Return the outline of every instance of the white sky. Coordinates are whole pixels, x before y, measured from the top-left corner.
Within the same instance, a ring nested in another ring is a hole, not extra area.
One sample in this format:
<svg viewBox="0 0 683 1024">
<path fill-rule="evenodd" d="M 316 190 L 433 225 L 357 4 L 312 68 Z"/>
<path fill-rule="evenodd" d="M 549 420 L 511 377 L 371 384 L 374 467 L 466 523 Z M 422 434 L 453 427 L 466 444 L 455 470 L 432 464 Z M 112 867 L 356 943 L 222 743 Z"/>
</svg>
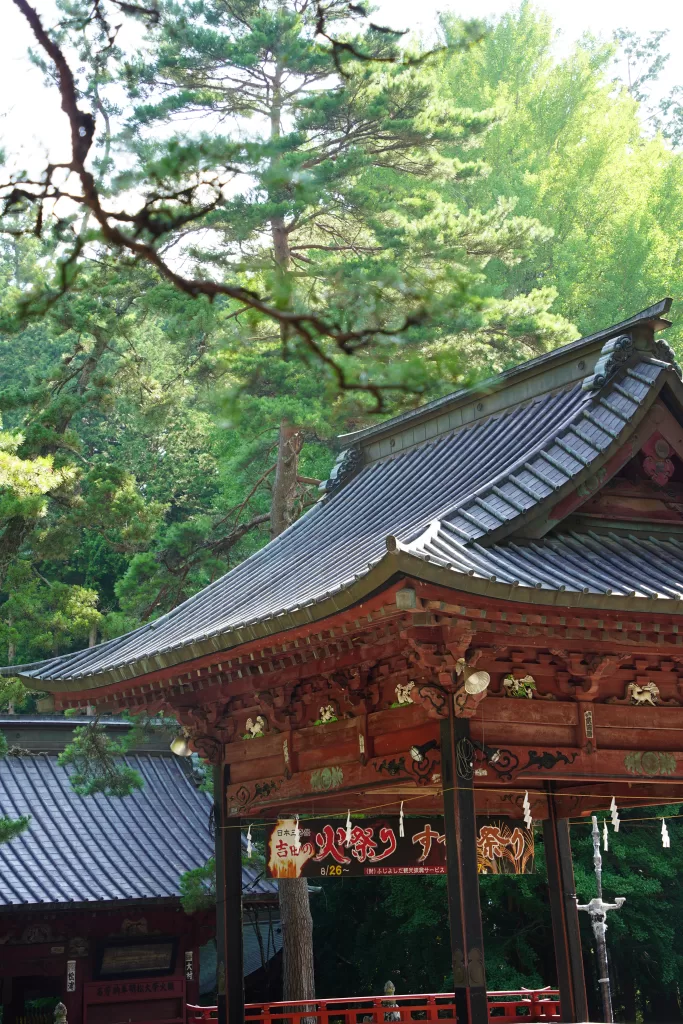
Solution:
<svg viewBox="0 0 683 1024">
<path fill-rule="evenodd" d="M 643 37 L 656 30 L 668 29 L 670 33 L 663 42 L 663 50 L 672 54 L 661 77 L 661 92 L 666 93 L 675 84 L 683 83 L 683 67 L 677 54 L 683 54 L 683 0 L 578 0 L 534 0 L 533 6 L 550 14 L 558 31 L 557 52 L 561 54 L 571 49 L 572 44 L 586 32 L 609 39 L 616 28 L 626 28 Z M 518 0 L 375 0 L 385 22 L 393 27 L 410 28 L 429 33 L 438 13 L 442 11 L 454 11 L 462 17 L 477 18 L 495 17 L 519 6 Z"/>
<path fill-rule="evenodd" d="M 66 157 L 66 121 L 59 108 L 56 90 L 45 88 L 41 74 L 30 65 L 25 55 L 27 47 L 32 44 L 31 34 L 22 16 L 10 0 L 0 0 L 2 15 L 2 31 L 0 35 L 0 137 L 5 148 L 15 153 L 28 151 L 34 158 L 47 150 L 54 161 Z M 566 51 L 587 29 L 608 39 L 616 27 L 630 28 L 642 36 L 653 30 L 666 28 L 671 31 L 664 45 L 672 55 L 662 77 L 661 92 L 667 92 L 673 84 L 683 83 L 683 68 L 678 54 L 683 53 L 683 0 L 586 0 L 539 0 L 537 6 L 551 13 L 558 29 L 558 53 Z M 399 28 L 415 29 L 428 36 L 432 31 L 438 11 L 452 10 L 465 17 L 481 17 L 500 14 L 517 5 L 509 0 L 379 0 L 377 20 Z M 37 0 L 38 10 L 49 11 L 53 7 L 49 0 Z"/>
</svg>

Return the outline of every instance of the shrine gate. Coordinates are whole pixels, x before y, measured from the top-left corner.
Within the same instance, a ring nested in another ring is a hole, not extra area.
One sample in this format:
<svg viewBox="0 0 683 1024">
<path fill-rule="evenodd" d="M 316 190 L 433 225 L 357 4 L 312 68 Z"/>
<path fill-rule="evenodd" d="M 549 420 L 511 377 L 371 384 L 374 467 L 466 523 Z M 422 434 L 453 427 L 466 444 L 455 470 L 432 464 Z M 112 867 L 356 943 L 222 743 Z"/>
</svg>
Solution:
<svg viewBox="0 0 683 1024">
<path fill-rule="evenodd" d="M 683 391 L 672 350 L 656 333 L 667 327 L 668 299 L 630 319 L 388 422 L 349 435 L 319 503 L 277 539 L 177 609 L 134 632 L 90 649 L 10 671 L 56 695 L 58 705 L 171 712 L 179 718 L 195 747 L 215 764 L 219 811 L 220 1017 L 236 1024 L 243 1018 L 240 930 L 240 825 L 285 815 L 351 814 L 380 806 L 394 814 L 443 815 L 456 1006 L 460 1024 L 484 1024 L 487 1019 L 484 957 L 478 892 L 475 815 L 522 817 L 525 792 L 533 819 L 543 824 L 563 1021 L 586 1021 L 587 1011 L 567 819 L 608 807 L 614 796 L 620 808 L 683 800 Z"/>
</svg>

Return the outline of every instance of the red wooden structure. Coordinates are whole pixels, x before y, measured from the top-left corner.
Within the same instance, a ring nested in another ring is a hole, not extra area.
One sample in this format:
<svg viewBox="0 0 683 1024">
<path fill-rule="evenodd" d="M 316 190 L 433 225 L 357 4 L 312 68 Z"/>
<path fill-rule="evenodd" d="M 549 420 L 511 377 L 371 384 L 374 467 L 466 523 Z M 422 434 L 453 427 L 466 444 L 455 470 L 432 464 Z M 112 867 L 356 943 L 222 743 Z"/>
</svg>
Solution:
<svg viewBox="0 0 683 1024">
<path fill-rule="evenodd" d="M 72 790 L 66 768 L 58 764 L 58 755 L 73 738 L 73 730 L 93 719 L 30 715 L 8 715 L 0 717 L 0 729 L 12 752 L 0 761 L 0 814 L 30 814 L 29 830 L 0 847 L 0 998 L 3 1024 L 54 1024 L 49 1001 L 65 1003 L 69 1024 L 110 1024 L 114 1021 L 162 1020 L 184 1022 L 186 1001 L 199 1001 L 201 948 L 215 938 L 215 911 L 209 909 L 186 915 L 179 901 L 180 873 L 204 866 L 214 847 L 208 823 L 213 799 L 198 789 L 188 762 L 170 753 L 168 734 L 158 730 L 128 754 L 128 764 L 140 773 L 145 785 L 137 796 L 119 802 L 101 795 L 81 797 Z M 273 953 L 264 919 L 277 909 L 277 887 L 248 864 L 242 868 L 242 898 L 245 909 L 247 986 L 253 1000 L 275 994 L 260 984 L 266 971 L 258 970 L 249 954 L 260 921 L 264 921 L 263 953 Z M 125 734 L 130 725 L 110 719 L 106 726 L 110 736 Z"/>
<path fill-rule="evenodd" d="M 220 806 L 218 842 L 221 980 L 219 1019 L 241 1024 L 244 1014 L 239 927 L 240 826 L 284 812 L 325 813 L 382 808 L 383 813 L 444 813 L 456 1010 L 461 1024 L 487 1024 L 489 1016 L 478 893 L 475 814 L 520 816 L 527 791 L 534 820 L 543 824 L 563 1021 L 588 1019 L 567 820 L 616 803 L 623 807 L 681 800 L 683 790 L 683 388 L 671 349 L 655 335 L 667 325 L 668 299 L 626 321 L 532 361 L 493 380 L 349 437 L 321 502 L 289 530 L 218 582 L 161 619 L 106 645 L 10 671 L 53 691 L 62 707 L 96 702 L 101 709 L 168 710 L 180 719 L 196 748 L 215 763 Z"/>
<path fill-rule="evenodd" d="M 310 1021 L 319 1024 L 362 1024 L 369 1021 L 373 1024 L 382 1024 L 386 1021 L 409 1023 L 426 1020 L 432 1022 L 457 1020 L 454 995 L 438 994 L 406 995 L 387 997 L 317 999 L 304 1005 L 291 1001 L 245 1004 L 245 1021 L 249 1024 L 305 1024 Z M 559 991 L 551 989 L 523 990 L 487 992 L 489 1022 L 499 1021 L 512 1024 L 533 1021 L 561 1021 Z M 218 1006 L 198 1006 L 189 1004 L 187 1008 L 187 1024 L 210 1024 L 218 1019 Z"/>
</svg>

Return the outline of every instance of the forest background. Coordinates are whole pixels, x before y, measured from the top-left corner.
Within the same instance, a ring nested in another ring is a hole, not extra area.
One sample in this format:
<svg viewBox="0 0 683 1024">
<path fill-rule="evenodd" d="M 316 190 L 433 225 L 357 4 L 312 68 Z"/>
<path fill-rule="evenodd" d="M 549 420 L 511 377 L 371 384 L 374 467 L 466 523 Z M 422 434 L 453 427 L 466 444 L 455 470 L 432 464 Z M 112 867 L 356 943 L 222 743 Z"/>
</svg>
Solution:
<svg viewBox="0 0 683 1024">
<path fill-rule="evenodd" d="M 551 21 L 527 3 L 487 26 L 464 24 L 451 14 L 441 19 L 444 50 L 427 60 L 395 58 L 406 42 L 369 30 L 374 54 L 392 59 L 339 69 L 311 40 L 312 6 L 196 0 L 190 4 L 165 3 L 139 57 L 102 42 L 110 26 L 87 19 L 78 3 L 62 3 L 63 34 L 86 69 L 77 83 L 100 121 L 93 166 L 103 197 L 144 192 L 146 220 L 139 233 L 175 267 L 208 281 L 232 280 L 266 295 L 273 308 L 329 310 L 355 342 L 340 349 L 338 336 L 306 338 L 224 295 L 210 303 L 174 286 L 148 264 L 101 247 L 90 214 L 52 215 L 49 230 L 36 230 L 37 202 L 6 193 L 0 256 L 0 412 L 0 642 L 9 664 L 25 663 L 118 635 L 171 609 L 245 558 L 315 502 L 338 453 L 336 435 L 440 395 L 624 318 L 665 295 L 683 299 L 683 124 L 678 90 L 653 106 L 647 96 L 664 62 L 661 33 L 642 42 L 623 32 L 612 46 L 586 37 L 560 62 L 553 57 Z M 327 883 L 313 902 L 318 993 L 376 992 L 390 976 L 400 992 L 448 989 L 450 950 L 442 879 Z M 672 850 L 661 850 L 657 820 L 627 823 L 606 859 L 605 889 L 628 900 L 609 923 L 618 1008 L 627 1020 L 679 1020 L 683 938 L 675 926 L 683 911 L 677 826 L 671 821 Z M 538 874 L 524 879 L 482 879 L 489 988 L 548 984 L 554 972 L 541 849 Z M 592 897 L 588 829 L 575 826 L 578 895 Z M 13 679 L 0 686 L 0 708 L 28 711 L 39 698 Z M 218 201 L 206 201 L 206 174 L 218 170 L 231 176 Z M 277 469 L 284 436 L 295 463 L 284 491 Z M 177 188 L 171 229 L 157 195 L 172 180 Z M 615 54 L 628 55 L 627 81 L 615 78 Z M 252 132 L 224 133 L 224 125 L 251 118 Z M 588 929 L 584 937 L 588 977 L 596 981 Z M 276 53 L 277 87 L 262 77 Z M 184 202 L 196 230 L 185 229 L 177 210 Z M 681 352 L 683 320 L 667 336 Z"/>
</svg>

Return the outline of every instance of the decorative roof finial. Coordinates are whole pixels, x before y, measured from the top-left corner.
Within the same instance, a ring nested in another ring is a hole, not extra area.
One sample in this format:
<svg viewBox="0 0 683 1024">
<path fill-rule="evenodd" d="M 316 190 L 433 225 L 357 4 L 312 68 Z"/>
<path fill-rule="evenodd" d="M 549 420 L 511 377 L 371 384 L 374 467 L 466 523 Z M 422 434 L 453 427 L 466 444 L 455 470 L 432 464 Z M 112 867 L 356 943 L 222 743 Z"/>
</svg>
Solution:
<svg viewBox="0 0 683 1024">
<path fill-rule="evenodd" d="M 632 356 L 635 350 L 632 337 L 627 333 L 607 341 L 603 347 L 599 358 L 595 366 L 593 374 L 584 379 L 582 386 L 584 390 L 595 391 L 605 386 L 618 371 Z"/>
<path fill-rule="evenodd" d="M 322 482 L 319 486 L 319 490 L 329 494 L 339 489 L 362 467 L 363 459 L 360 448 L 349 448 L 341 452 L 338 456 L 327 480 Z"/>
<path fill-rule="evenodd" d="M 625 364 L 640 356 L 653 358 L 670 365 L 679 377 L 683 379 L 683 374 L 671 346 L 663 339 L 654 339 L 643 349 L 635 344 L 631 334 L 622 334 L 607 341 L 603 347 L 592 374 L 584 379 L 582 386 L 584 390 L 595 391 L 602 389 Z"/>
</svg>

